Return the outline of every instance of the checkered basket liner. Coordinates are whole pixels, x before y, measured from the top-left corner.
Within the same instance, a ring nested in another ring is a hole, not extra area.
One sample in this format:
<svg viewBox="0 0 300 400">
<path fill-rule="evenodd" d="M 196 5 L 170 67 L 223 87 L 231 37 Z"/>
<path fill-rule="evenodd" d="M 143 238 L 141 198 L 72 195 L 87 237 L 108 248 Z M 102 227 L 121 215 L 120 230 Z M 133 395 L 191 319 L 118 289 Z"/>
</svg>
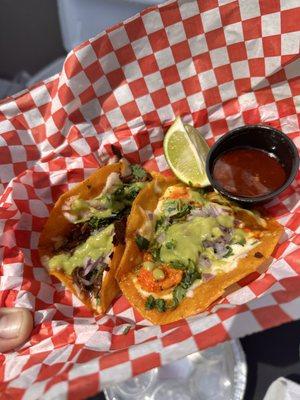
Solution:
<svg viewBox="0 0 300 400">
<path fill-rule="evenodd" d="M 282 130 L 300 147 L 299 126 L 300 111 L 299 2 L 295 0 L 232 0 L 173 0 L 163 5 L 153 7 L 81 44 L 67 56 L 62 73 L 0 102 L 0 165 L 1 273 L 0 290 L 1 306 L 16 306 L 29 308 L 34 316 L 35 326 L 30 340 L 15 352 L 0 356 L 0 399 L 82 399 L 94 394 L 102 388 L 218 343 L 300 318 L 300 173 L 292 185 L 275 200 L 266 206 L 268 213 L 278 219 L 285 227 L 285 234 L 277 248 L 267 272 L 253 274 L 240 282 L 236 290 L 209 312 L 162 327 L 150 325 L 121 297 L 115 301 L 107 315 L 96 318 L 55 279 L 42 268 L 37 251 L 39 234 L 57 197 L 105 163 L 111 154 L 110 144 L 118 143 L 129 160 L 159 171 L 167 171 L 162 145 L 164 133 L 177 115 L 197 127 L 210 145 L 230 129 L 246 124 L 264 123 Z M 129 326 L 130 330 L 124 335 L 124 329 Z"/>
</svg>

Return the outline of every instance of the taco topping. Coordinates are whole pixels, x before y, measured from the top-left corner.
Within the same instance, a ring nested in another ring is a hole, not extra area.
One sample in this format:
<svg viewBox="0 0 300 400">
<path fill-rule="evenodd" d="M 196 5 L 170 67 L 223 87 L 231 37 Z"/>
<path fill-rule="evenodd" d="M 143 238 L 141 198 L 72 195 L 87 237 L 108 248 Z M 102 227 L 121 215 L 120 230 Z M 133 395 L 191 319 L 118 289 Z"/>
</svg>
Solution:
<svg viewBox="0 0 300 400">
<path fill-rule="evenodd" d="M 136 243 L 141 250 L 146 251 L 143 263 L 138 266 L 134 283 L 138 291 L 145 299 L 145 309 L 156 309 L 161 312 L 175 307 L 186 297 L 192 297 L 194 289 L 202 283 L 210 280 L 220 273 L 228 272 L 235 268 L 239 259 L 246 256 L 259 242 L 259 229 L 256 233 L 246 228 L 236 216 L 234 208 L 217 202 L 210 201 L 209 197 L 201 191 L 179 185 L 175 185 L 168 188 L 158 204 L 154 214 L 153 223 L 154 229 L 151 237 L 144 238 L 137 232 Z"/>
<path fill-rule="evenodd" d="M 48 261 L 49 270 L 60 270 L 72 278 L 74 284 L 82 291 L 92 297 L 97 298 L 101 289 L 103 277 L 109 268 L 110 260 L 114 245 L 125 244 L 126 221 L 133 201 L 139 192 L 152 177 L 142 167 L 130 164 L 123 160 L 120 174 L 114 171 L 110 174 L 102 191 L 98 196 L 87 200 L 74 195 L 63 204 L 63 214 L 73 225 L 67 237 L 53 239 L 54 254 Z"/>
</svg>

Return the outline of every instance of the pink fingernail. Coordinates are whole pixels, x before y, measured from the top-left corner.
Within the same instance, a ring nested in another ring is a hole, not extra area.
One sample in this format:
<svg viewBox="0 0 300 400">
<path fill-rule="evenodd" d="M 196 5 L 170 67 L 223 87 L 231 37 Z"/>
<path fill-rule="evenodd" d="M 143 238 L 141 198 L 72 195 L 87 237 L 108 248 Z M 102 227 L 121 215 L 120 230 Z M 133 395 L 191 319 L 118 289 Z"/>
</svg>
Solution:
<svg viewBox="0 0 300 400">
<path fill-rule="evenodd" d="M 22 323 L 23 318 L 23 314 L 20 312 L 11 312 L 11 313 L 0 316 L 0 338 L 3 339 L 13 339 L 18 337 Z"/>
</svg>

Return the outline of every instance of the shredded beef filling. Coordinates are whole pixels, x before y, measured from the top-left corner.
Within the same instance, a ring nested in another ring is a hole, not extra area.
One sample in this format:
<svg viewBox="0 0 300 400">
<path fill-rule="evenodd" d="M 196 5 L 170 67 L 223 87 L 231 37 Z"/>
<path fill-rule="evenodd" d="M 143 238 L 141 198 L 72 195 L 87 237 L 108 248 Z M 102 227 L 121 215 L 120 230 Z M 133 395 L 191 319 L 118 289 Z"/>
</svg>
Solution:
<svg viewBox="0 0 300 400">
<path fill-rule="evenodd" d="M 91 234 L 92 229 L 90 225 L 86 222 L 84 223 L 74 225 L 66 238 L 60 247 L 56 249 L 56 253 L 67 252 L 71 254 L 72 254 L 77 246 L 83 242 L 85 242 Z"/>
<path fill-rule="evenodd" d="M 116 245 L 120 244 L 125 245 L 125 236 L 126 230 L 127 216 L 123 216 L 120 220 L 115 221 L 114 225 L 115 233 L 113 240 L 113 244 Z"/>
<path fill-rule="evenodd" d="M 108 265 L 104 262 L 103 258 L 93 261 L 90 259 L 86 265 L 86 267 L 78 267 L 73 271 L 72 275 L 73 281 L 80 289 L 82 291 L 89 295 L 94 295 L 94 297 L 98 297 L 100 291 L 102 286 L 102 280 L 104 271 L 108 271 L 109 269 Z"/>
<path fill-rule="evenodd" d="M 130 174 L 129 176 L 121 177 L 120 178 L 123 183 L 127 183 L 142 182 L 151 181 L 152 179 L 152 175 L 147 172 L 145 176 L 137 178 L 133 175 L 135 174 Z"/>
</svg>

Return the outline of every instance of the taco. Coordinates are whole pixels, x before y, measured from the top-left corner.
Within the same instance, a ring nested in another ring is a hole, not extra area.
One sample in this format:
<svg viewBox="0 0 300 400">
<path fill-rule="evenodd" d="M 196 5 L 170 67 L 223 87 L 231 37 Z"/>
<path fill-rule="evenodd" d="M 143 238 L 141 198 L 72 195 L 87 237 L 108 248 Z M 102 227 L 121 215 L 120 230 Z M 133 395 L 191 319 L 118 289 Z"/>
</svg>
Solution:
<svg viewBox="0 0 300 400">
<path fill-rule="evenodd" d="M 84 181 L 61 196 L 56 203 L 42 232 L 39 243 L 39 251 L 43 265 L 48 269 L 49 273 L 55 276 L 86 305 L 97 313 L 104 313 L 111 302 L 119 293 L 119 288 L 115 278 L 115 273 L 124 250 L 126 222 L 133 201 L 139 192 L 152 177 L 141 167 L 137 165 L 131 165 L 123 158 L 121 161 L 101 168 Z"/>
<path fill-rule="evenodd" d="M 222 296 L 227 288 L 258 269 L 270 256 L 284 229 L 275 220 L 259 216 L 257 212 L 242 209 L 215 192 L 206 192 L 202 189 L 193 189 L 175 180 L 157 175 L 153 181 L 140 193 L 134 203 L 128 220 L 125 252 L 117 272 L 117 278 L 122 291 L 129 301 L 140 313 L 145 318 L 156 324 L 166 324 L 206 310 L 211 304 Z"/>
</svg>

